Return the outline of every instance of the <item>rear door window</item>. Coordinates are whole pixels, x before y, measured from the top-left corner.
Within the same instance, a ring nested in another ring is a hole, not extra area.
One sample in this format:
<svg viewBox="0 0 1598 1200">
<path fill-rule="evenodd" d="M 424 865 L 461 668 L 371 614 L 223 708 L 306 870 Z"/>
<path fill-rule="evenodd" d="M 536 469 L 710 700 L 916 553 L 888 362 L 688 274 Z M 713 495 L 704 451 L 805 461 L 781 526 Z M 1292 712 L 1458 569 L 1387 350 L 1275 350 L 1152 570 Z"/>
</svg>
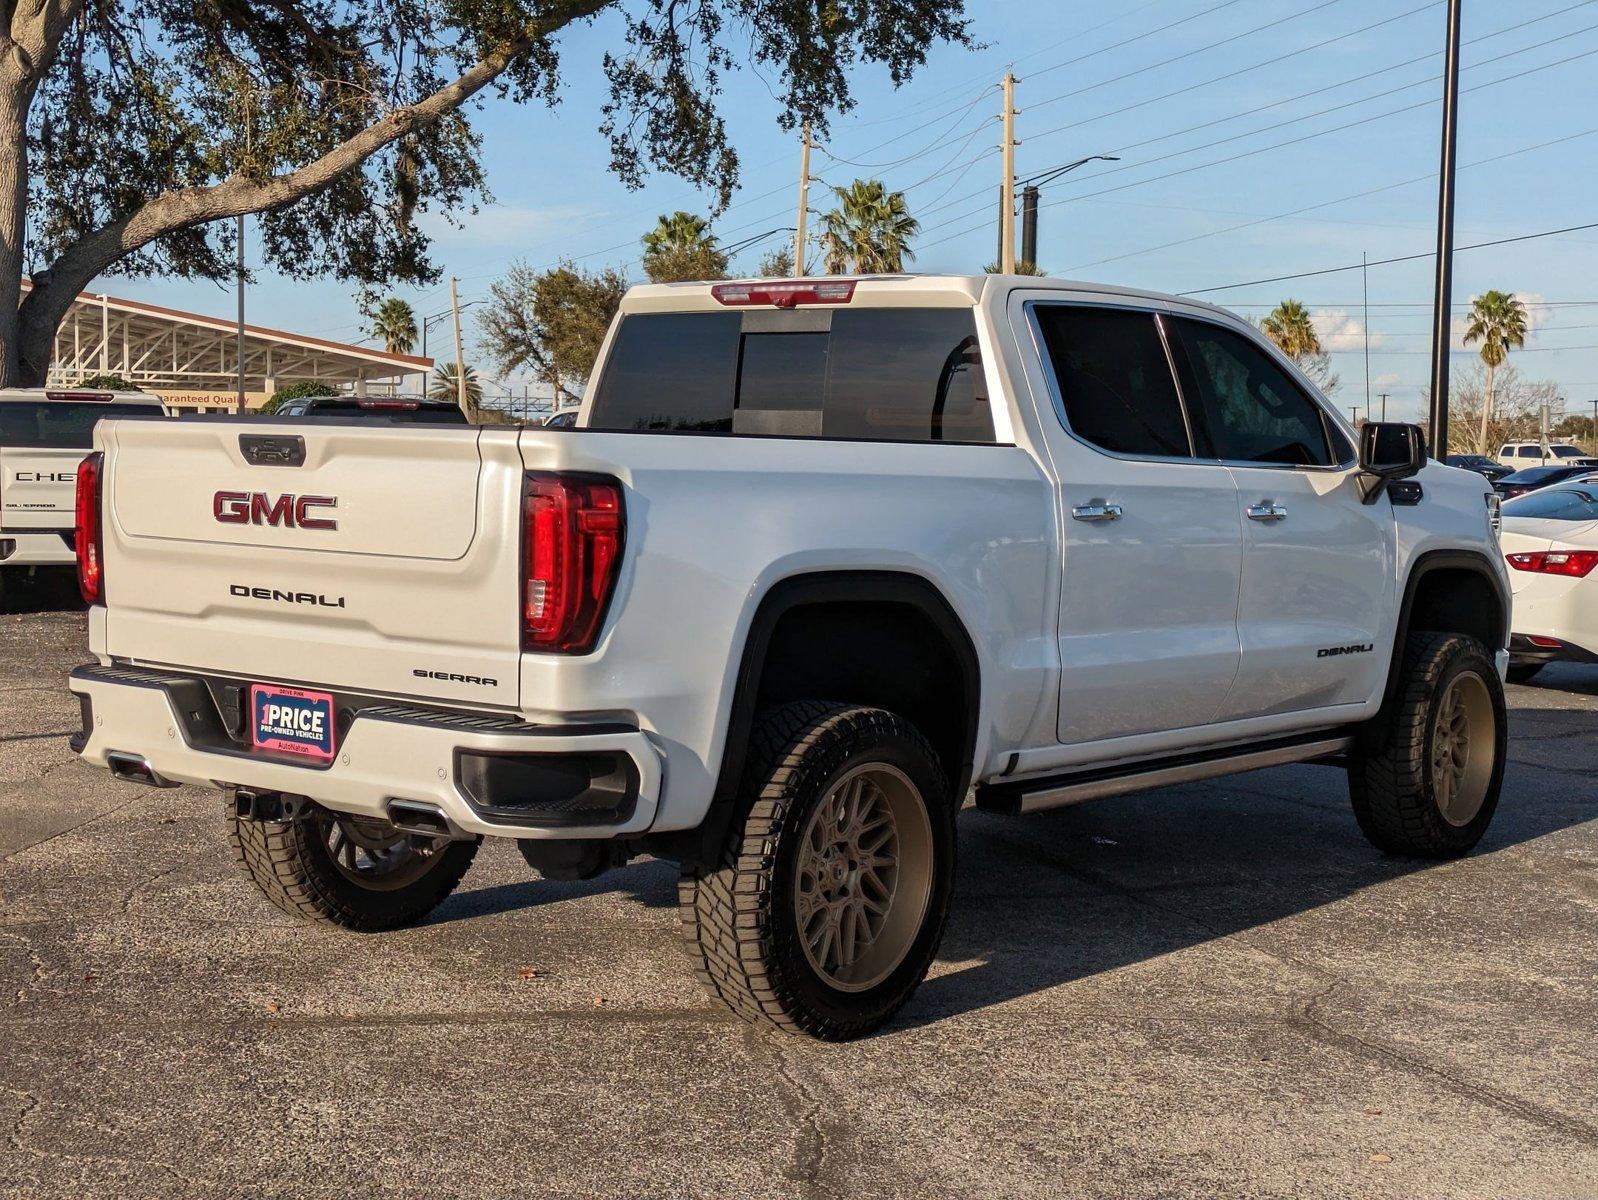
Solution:
<svg viewBox="0 0 1598 1200">
<path fill-rule="evenodd" d="M 587 428 L 611 430 L 657 430 L 908 441 L 993 442 L 996 433 L 971 309 L 802 309 L 792 313 L 752 310 L 748 313 L 634 314 L 623 318 L 601 376 Z"/>
<path fill-rule="evenodd" d="M 63 401 L 0 401 L 0 447 L 92 449 L 94 427 L 99 420 L 122 417 L 141 417 L 162 416 L 158 406 L 120 403 L 94 403 Z"/>
<path fill-rule="evenodd" d="M 1224 461 L 1295 466 L 1332 466 L 1338 461 L 1327 421 L 1319 406 L 1254 342 L 1240 334 L 1213 324 L 1180 318 L 1170 322 L 1185 352 L 1184 391 L 1196 424 L 1201 426 L 1216 456 Z M 1345 446 L 1338 438 L 1339 452 Z"/>
<path fill-rule="evenodd" d="M 1040 303 L 1034 310 L 1048 359 L 1056 380 L 1067 425 L 1076 436 L 1114 453 L 1176 458 L 1191 458 L 1192 452 L 1186 421 L 1154 314 L 1147 312 Z"/>
</svg>

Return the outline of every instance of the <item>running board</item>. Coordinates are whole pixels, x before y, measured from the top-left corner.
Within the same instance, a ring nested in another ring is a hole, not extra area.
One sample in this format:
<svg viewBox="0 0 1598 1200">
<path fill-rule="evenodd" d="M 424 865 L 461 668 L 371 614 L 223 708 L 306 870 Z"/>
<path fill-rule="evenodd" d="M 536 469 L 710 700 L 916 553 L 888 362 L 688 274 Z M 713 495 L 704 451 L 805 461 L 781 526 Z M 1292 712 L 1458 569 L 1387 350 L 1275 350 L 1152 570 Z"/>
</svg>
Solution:
<svg viewBox="0 0 1598 1200">
<path fill-rule="evenodd" d="M 1345 754 L 1355 744 L 1353 736 L 1329 736 L 1323 733 L 1307 738 L 1299 737 L 1093 769 L 1035 779 L 987 784 L 977 787 L 976 805 L 985 811 L 1016 814 L 1073 805 L 1090 800 Z"/>
</svg>

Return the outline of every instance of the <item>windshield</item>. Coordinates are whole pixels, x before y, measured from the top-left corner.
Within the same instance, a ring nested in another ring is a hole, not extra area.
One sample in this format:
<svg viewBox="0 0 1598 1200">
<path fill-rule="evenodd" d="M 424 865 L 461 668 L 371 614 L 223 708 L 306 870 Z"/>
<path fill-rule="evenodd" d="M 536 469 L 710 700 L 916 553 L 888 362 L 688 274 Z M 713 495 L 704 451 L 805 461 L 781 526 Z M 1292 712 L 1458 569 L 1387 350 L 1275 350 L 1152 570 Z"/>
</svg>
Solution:
<svg viewBox="0 0 1598 1200">
<path fill-rule="evenodd" d="M 0 402 L 0 446 L 11 448 L 50 448 L 91 449 L 93 444 L 93 430 L 98 420 L 134 416 L 147 417 L 163 415 L 160 408 L 152 404 L 66 402 L 59 401 Z"/>
<path fill-rule="evenodd" d="M 1503 516 L 1576 521 L 1598 521 L 1598 487 L 1582 487 L 1564 486 L 1541 490 L 1506 502 L 1502 508 Z"/>
</svg>

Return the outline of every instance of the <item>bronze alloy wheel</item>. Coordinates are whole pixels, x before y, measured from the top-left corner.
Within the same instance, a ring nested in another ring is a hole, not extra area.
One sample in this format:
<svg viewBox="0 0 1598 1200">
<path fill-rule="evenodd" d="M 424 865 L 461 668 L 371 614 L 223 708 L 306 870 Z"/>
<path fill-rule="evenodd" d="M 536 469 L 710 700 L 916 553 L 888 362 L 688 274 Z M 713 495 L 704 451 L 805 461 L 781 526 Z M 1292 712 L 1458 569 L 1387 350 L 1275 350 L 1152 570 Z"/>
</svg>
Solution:
<svg viewBox="0 0 1598 1200">
<path fill-rule="evenodd" d="M 921 930 L 932 889 L 933 863 L 932 831 L 924 797 L 905 773 L 887 763 L 866 763 L 845 773 L 814 808 L 801 836 L 794 893 L 795 919 L 808 965 L 830 986 L 844 992 L 863 992 L 881 983 L 903 962 Z"/>
<path fill-rule="evenodd" d="M 1432 733 L 1431 752 L 1432 790 L 1441 815 L 1451 825 L 1462 828 L 1477 816 L 1487 795 L 1496 756 L 1496 716 L 1486 682 L 1477 674 L 1468 670 L 1454 677 L 1439 701 Z"/>
<path fill-rule="evenodd" d="M 334 813 L 322 808 L 311 819 L 332 863 L 340 875 L 364 888 L 376 891 L 398 890 L 416 882 L 440 861 L 440 851 L 450 844 L 447 838 L 431 838 L 399 831 L 387 820 Z"/>
</svg>

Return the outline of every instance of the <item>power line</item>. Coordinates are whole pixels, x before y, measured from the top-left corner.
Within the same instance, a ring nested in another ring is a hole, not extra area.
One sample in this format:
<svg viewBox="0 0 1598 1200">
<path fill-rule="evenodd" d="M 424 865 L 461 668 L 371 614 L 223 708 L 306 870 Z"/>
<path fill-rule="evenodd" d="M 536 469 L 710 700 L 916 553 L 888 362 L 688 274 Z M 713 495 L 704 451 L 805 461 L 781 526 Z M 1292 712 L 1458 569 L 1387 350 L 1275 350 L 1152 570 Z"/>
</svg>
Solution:
<svg viewBox="0 0 1598 1200">
<path fill-rule="evenodd" d="M 1256 286 L 1358 270 L 1363 266 L 1380 266 L 1432 258 L 1432 251 L 1369 261 L 1364 264 L 1357 262 L 1342 266 L 1321 269 L 1243 282 L 1189 290 L 1178 294 L 1185 296 L 1196 296 L 1250 286 Z M 1458 246 L 1456 252 L 1517 243 L 1598 228 L 1598 221 L 1550 230 Z M 1594 129 L 1586 132 L 1590 134 L 1598 131 Z"/>
<path fill-rule="evenodd" d="M 1312 14 L 1339 3 L 1344 0 L 1319 0 L 1319 2 L 1307 8 L 1248 29 L 1211 43 L 1123 73 L 1055 96 L 1029 106 L 1034 110 L 1185 60 Z M 1030 78 L 1035 78 L 1048 72 L 1033 72 Z"/>
<path fill-rule="evenodd" d="M 1217 13 L 1236 4 L 1240 0 L 1223 0 L 1223 2 L 1151 30 L 1050 66 L 1030 72 L 1028 78 L 1036 78 L 1100 56 L 1123 47 Z"/>
<path fill-rule="evenodd" d="M 1429 99 L 1368 116 L 1360 119 L 1248 150 L 1239 153 L 1177 169 L 1143 179 L 1135 180 L 1116 186 L 1074 196 L 1067 196 L 1050 202 L 1042 207 L 1050 207 L 1098 197 L 1191 173 L 1292 146 L 1334 133 L 1341 132 L 1404 113 L 1432 106 L 1439 102 L 1435 99 Z M 1592 50 L 1557 61 L 1480 84 L 1465 91 L 1474 91 L 1512 81 L 1595 54 L 1598 50 Z M 1155 159 L 1095 173 L 1091 178 L 1097 178 L 1148 164 Z M 973 231 L 981 226 L 971 226 L 924 245 L 937 245 Z M 975 213 L 968 213 L 941 223 L 933 228 L 943 228 Z M 1366 192 L 1343 198 L 1349 199 L 1387 189 L 1379 188 Z M 1409 183 L 1433 176 L 1426 175 L 1402 182 Z M 1327 205 L 1321 204 L 1309 206 L 1304 211 Z M 1404 184 L 1387 185 L 1393 188 Z M 1265 220 L 1280 219 L 1279 217 L 1272 217 Z M 1542 143 L 1549 146 L 1555 142 Z M 1538 146 L 1525 149 L 1542 148 Z M 1565 138 L 1554 141 L 1570 140 Z M 1261 222 L 1250 222 L 1255 225 Z M 1295 215 L 1291 213 L 1282 216 Z"/>
</svg>

